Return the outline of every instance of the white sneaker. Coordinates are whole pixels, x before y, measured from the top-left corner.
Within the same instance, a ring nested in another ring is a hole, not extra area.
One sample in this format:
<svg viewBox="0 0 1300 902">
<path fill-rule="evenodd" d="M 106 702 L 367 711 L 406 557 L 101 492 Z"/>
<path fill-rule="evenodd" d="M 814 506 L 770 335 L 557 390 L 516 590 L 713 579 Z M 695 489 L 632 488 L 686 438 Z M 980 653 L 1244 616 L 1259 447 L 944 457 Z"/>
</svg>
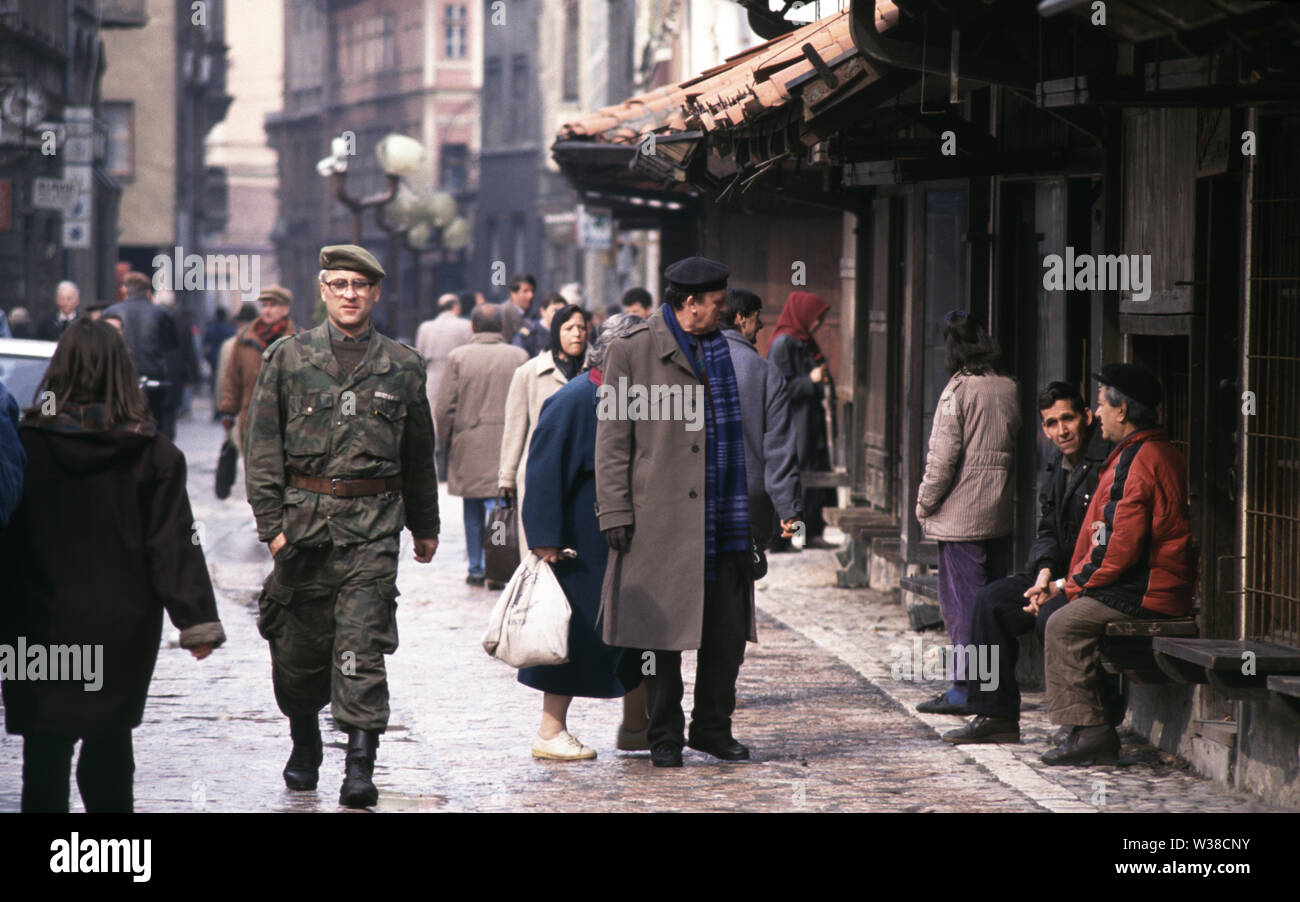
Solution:
<svg viewBox="0 0 1300 902">
<path fill-rule="evenodd" d="M 597 758 L 597 754 L 595 749 L 585 746 L 575 737 L 566 731 L 562 731 L 550 740 L 541 738 L 539 734 L 535 737 L 532 744 L 532 755 L 536 758 L 554 760 L 585 760 Z"/>
</svg>

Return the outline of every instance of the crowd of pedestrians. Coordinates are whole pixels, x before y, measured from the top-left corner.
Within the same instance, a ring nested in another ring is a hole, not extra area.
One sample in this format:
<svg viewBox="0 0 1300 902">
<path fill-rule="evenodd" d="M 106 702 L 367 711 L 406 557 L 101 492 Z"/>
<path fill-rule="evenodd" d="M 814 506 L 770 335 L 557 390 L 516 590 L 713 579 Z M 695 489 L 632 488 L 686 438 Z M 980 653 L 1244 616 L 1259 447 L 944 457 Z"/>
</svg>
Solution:
<svg viewBox="0 0 1300 902">
<path fill-rule="evenodd" d="M 371 320 L 387 273 L 364 247 L 323 247 L 317 289 L 325 320 L 301 332 L 290 315 L 294 296 L 278 285 L 204 329 L 200 350 L 213 372 L 215 408 L 245 459 L 246 494 L 273 565 L 258 602 L 258 629 L 271 646 L 272 684 L 293 744 L 283 777 L 290 790 L 314 790 L 324 755 L 318 713 L 326 703 L 348 739 L 341 805 L 374 805 L 373 767 L 389 713 L 385 656 L 395 652 L 399 532 L 412 531 L 417 562 L 429 563 L 439 546 L 438 477 L 463 504 L 468 585 L 503 588 L 484 571 L 488 518 L 500 505 L 515 511 L 519 559 L 537 556 L 551 567 L 572 608 L 566 664 L 520 668 L 518 682 L 543 693 L 533 757 L 587 761 L 598 754 L 567 729 L 573 698 L 622 698 L 617 749 L 648 750 L 654 767 L 680 767 L 684 745 L 729 762 L 750 757 L 731 726 L 747 641 L 757 641 L 754 585 L 767 571 L 767 552 L 830 546 L 822 536 L 833 495 L 803 477 L 830 469 L 834 396 L 830 363 L 815 339 L 831 306 L 814 292 L 790 291 L 775 322 L 767 358 L 758 351 L 764 299 L 734 286 L 724 263 L 693 256 L 666 267 L 661 301 L 634 287 L 615 306 L 583 305 L 577 285 L 541 296 L 532 275 L 513 276 L 503 305 L 485 303 L 481 292 L 442 296 L 411 347 L 384 336 Z M 56 316 L 38 330 L 58 343 L 37 399 L 12 399 L 0 384 L 0 562 L 14 589 L 0 611 L 0 640 L 106 645 L 105 691 L 90 702 L 64 683 L 4 681 L 6 728 L 25 737 L 23 810 L 67 810 L 73 745 L 83 741 L 76 776 L 88 811 L 132 808 L 131 730 L 140 723 L 165 611 L 197 659 L 225 641 L 185 489 L 185 459 L 173 443 L 181 386 L 197 381 L 198 330 L 156 297 L 146 275 L 129 272 L 120 302 L 81 315 L 75 285 L 59 285 Z M 1036 628 L 1045 645 L 1048 709 L 1063 731 L 1043 761 L 1055 765 L 1114 760 L 1122 701 L 1099 665 L 1099 642 L 1110 621 L 1186 615 L 1193 571 L 1184 462 L 1156 422 L 1161 386 L 1140 366 L 1110 363 L 1099 372 L 1096 416 L 1076 386 L 1054 381 L 1036 399 L 1042 432 L 1054 449 L 1040 481 L 1039 524 L 1025 571 L 1007 576 L 1021 393 L 1001 367 L 1000 348 L 974 316 L 954 310 L 944 324 L 947 383 L 939 399 L 913 515 L 938 548 L 939 607 L 953 647 L 998 649 L 996 681 L 961 673 L 920 711 L 974 717 L 942 738 L 953 743 L 1018 741 L 1017 637 Z M 683 402 L 651 416 L 611 397 L 631 387 Z M 681 652 L 698 654 L 690 726 L 682 709 Z M 66 567 L 65 548 L 77 547 L 86 566 Z"/>
</svg>

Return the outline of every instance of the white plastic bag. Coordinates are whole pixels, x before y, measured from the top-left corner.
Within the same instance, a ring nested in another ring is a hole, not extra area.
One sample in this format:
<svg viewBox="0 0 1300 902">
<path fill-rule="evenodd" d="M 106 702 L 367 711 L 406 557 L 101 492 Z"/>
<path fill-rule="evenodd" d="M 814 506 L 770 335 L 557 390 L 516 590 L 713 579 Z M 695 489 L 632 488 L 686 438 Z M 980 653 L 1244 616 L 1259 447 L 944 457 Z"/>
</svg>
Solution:
<svg viewBox="0 0 1300 902">
<path fill-rule="evenodd" d="M 566 596 L 549 564 L 531 552 L 516 570 L 493 609 L 482 644 L 488 654 L 516 668 L 562 664 L 568 662 L 568 638 L 571 610 Z"/>
</svg>

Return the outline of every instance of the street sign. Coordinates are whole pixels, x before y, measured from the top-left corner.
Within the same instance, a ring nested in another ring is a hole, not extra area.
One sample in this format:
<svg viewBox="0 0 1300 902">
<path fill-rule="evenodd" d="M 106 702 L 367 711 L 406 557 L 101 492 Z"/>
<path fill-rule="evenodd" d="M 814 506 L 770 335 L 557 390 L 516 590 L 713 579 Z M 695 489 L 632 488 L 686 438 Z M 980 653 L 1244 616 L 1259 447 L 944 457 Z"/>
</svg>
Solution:
<svg viewBox="0 0 1300 902">
<path fill-rule="evenodd" d="M 63 222 L 62 246 L 66 248 L 83 249 L 91 247 L 91 230 L 89 221 Z"/>
<path fill-rule="evenodd" d="M 61 211 L 65 213 L 72 213 L 78 205 L 82 189 L 78 181 L 69 179 L 59 179 L 38 177 L 33 180 L 33 206 L 39 209 Z"/>
<path fill-rule="evenodd" d="M 586 250 L 610 250 L 613 244 L 613 224 L 612 211 L 605 209 L 589 209 L 579 204 L 577 223 L 579 246 Z"/>
</svg>

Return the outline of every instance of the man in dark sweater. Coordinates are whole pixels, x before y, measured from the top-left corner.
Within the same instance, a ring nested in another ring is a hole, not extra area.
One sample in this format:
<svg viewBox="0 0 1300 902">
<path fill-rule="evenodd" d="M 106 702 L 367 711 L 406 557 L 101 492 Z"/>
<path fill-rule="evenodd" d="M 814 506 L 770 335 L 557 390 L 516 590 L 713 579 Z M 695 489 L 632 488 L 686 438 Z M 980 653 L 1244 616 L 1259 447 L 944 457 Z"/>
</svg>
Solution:
<svg viewBox="0 0 1300 902">
<path fill-rule="evenodd" d="M 980 689 L 970 693 L 964 709 L 935 713 L 976 714 L 967 725 L 944 734 L 943 739 L 954 744 L 1019 742 L 1020 693 L 1015 671 L 1019 648 L 1018 637 L 1035 627 L 1042 638 L 1049 617 L 1065 603 L 1064 595 L 1039 604 L 1051 580 L 1066 575 L 1074 545 L 1105 460 L 1113 445 L 1104 439 L 1078 389 L 1066 382 L 1051 382 L 1037 396 L 1044 435 L 1056 446 L 1040 481 L 1040 516 L 1036 536 L 1028 554 L 1028 570 L 995 581 L 978 590 L 972 617 L 971 643 L 975 650 L 996 648 L 996 681 L 970 684 Z"/>
</svg>

